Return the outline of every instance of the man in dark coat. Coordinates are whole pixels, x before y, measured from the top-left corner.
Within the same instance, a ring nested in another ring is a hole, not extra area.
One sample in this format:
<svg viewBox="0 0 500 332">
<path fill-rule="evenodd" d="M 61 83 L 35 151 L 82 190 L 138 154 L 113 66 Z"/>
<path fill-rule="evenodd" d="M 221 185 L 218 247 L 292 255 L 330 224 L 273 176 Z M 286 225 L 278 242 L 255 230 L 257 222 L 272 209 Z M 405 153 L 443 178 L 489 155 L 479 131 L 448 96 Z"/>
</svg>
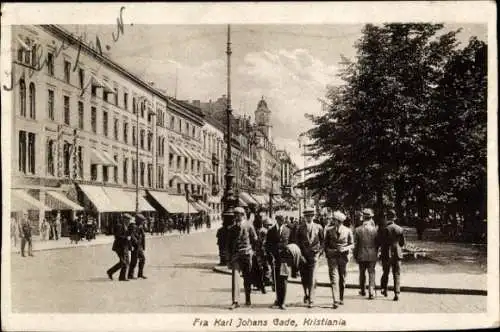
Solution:
<svg viewBox="0 0 500 332">
<path fill-rule="evenodd" d="M 29 256 L 33 256 L 32 249 L 32 228 L 28 218 L 28 214 L 24 213 L 23 217 L 22 217 L 20 225 L 21 247 L 21 253 L 22 257 L 25 257 L 25 247 L 27 243 L 28 245 L 28 254 Z"/>
<path fill-rule="evenodd" d="M 129 264 L 130 236 L 127 230 L 124 220 L 118 220 L 114 228 L 114 235 L 115 237 L 112 249 L 117 255 L 120 261 L 110 268 L 107 272 L 108 277 L 112 280 L 113 279 L 112 275 L 120 269 L 119 281 L 128 281 L 127 276 L 127 271 Z"/>
<path fill-rule="evenodd" d="M 354 240 L 355 244 L 353 253 L 355 258 L 359 265 L 359 271 L 360 295 L 365 296 L 366 294 L 365 288 L 366 276 L 366 272 L 368 269 L 369 281 L 369 299 L 373 301 L 375 294 L 375 267 L 377 259 L 378 249 L 377 229 L 373 220 L 374 212 L 370 209 L 363 209 L 363 224 L 355 229 L 354 234 Z"/>
<path fill-rule="evenodd" d="M 235 309 L 239 307 L 240 284 L 240 272 L 243 276 L 245 292 L 245 305 L 251 306 L 251 281 L 252 262 L 254 253 L 254 249 L 258 240 L 256 232 L 253 226 L 245 220 L 245 210 L 241 207 L 234 208 L 234 224 L 228 229 L 227 244 L 226 242 L 228 267 L 232 270 L 232 304 L 231 309 Z"/>
<path fill-rule="evenodd" d="M 276 217 L 276 223 L 267 231 L 266 249 L 268 253 L 272 255 L 274 263 L 274 273 L 276 285 L 275 287 L 276 291 L 276 299 L 273 306 L 278 306 L 282 311 L 286 309 L 285 303 L 288 275 L 288 268 L 286 260 L 287 258 L 287 246 L 289 243 L 290 233 L 290 229 L 284 222 L 283 216 L 278 214 Z"/>
<path fill-rule="evenodd" d="M 138 269 L 138 278 L 147 279 L 147 278 L 143 273 L 145 262 L 145 233 L 142 219 L 137 218 L 137 226 L 132 220 L 129 225 L 129 231 L 131 238 L 131 249 L 132 247 L 130 267 L 128 273 L 128 279 L 135 279 L 134 275 L 134 271 L 138 261 L 139 262 Z"/>
<path fill-rule="evenodd" d="M 218 230 L 216 234 L 217 239 L 217 243 L 219 250 L 219 256 L 220 260 L 219 265 L 221 266 L 226 265 L 225 253 L 226 245 L 226 239 L 227 229 L 223 226 L 221 226 Z"/>
<path fill-rule="evenodd" d="M 405 240 L 402 227 L 396 224 L 395 221 L 396 214 L 394 210 L 389 210 L 387 214 L 387 220 L 385 225 L 386 226 L 379 230 L 379 242 L 381 250 L 381 257 L 383 269 L 383 274 L 381 280 L 381 284 L 382 294 L 387 297 L 387 290 L 389 273 L 392 268 L 394 283 L 394 292 L 395 294 L 394 301 L 398 301 L 400 292 L 400 270 L 401 266 L 400 263 L 403 258 L 402 248 L 405 244 Z"/>
</svg>

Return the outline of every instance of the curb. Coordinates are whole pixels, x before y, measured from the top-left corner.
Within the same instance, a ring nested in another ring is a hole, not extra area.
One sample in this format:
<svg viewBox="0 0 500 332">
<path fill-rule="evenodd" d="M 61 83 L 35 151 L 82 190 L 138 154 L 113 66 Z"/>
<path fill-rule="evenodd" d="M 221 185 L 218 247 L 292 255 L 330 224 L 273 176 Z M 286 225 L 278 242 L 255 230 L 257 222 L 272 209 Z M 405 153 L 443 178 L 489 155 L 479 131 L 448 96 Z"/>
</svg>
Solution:
<svg viewBox="0 0 500 332">
<path fill-rule="evenodd" d="M 487 296 L 487 290 L 469 289 L 441 288 L 435 287 L 427 287 L 405 286 L 401 286 L 401 292 L 407 292 L 429 294 L 436 294 L 459 295 L 472 295 Z M 218 266 L 214 266 L 212 270 L 217 273 L 229 275 L 232 273 L 226 269 L 222 268 Z M 359 285 L 350 284 L 346 284 L 345 288 L 352 289 L 359 289 Z M 322 287 L 330 287 L 331 285 L 325 282 L 317 282 L 317 286 Z M 294 284 L 301 284 L 300 280 L 289 279 L 288 282 Z M 392 291 L 393 287 L 389 285 L 388 290 Z M 376 285 L 376 289 L 380 289 L 380 287 Z"/>
<path fill-rule="evenodd" d="M 109 245 L 113 243 L 114 239 L 113 235 L 105 235 L 107 240 L 104 242 L 93 242 L 97 240 L 94 240 L 89 242 L 85 240 L 82 240 L 81 244 L 73 245 L 66 245 L 58 247 L 36 248 L 36 243 L 39 241 L 33 241 L 33 252 L 39 252 L 55 250 L 60 250 L 80 248 L 84 247 L 85 248 L 97 246 Z M 165 235 L 152 235 L 146 236 L 146 240 L 147 239 L 165 238 L 175 236 L 187 236 L 191 234 L 203 233 L 209 231 L 216 229 L 217 228 L 211 227 L 210 229 L 204 228 L 201 230 L 192 230 L 189 234 L 185 233 L 171 232 L 173 233 L 165 233 Z M 20 248 L 15 247 L 11 249 L 11 254 L 20 254 Z"/>
</svg>

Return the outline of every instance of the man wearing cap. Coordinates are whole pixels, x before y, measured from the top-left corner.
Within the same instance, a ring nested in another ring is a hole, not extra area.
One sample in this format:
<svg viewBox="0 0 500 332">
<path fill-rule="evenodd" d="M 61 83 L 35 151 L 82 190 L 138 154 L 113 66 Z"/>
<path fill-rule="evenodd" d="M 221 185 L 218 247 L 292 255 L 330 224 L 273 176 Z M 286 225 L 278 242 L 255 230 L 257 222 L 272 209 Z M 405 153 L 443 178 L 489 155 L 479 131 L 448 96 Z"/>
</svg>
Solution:
<svg viewBox="0 0 500 332">
<path fill-rule="evenodd" d="M 354 236 L 354 256 L 359 265 L 360 273 L 359 279 L 360 285 L 360 295 L 365 296 L 366 269 L 368 270 L 369 278 L 369 298 L 370 300 L 374 299 L 375 283 L 375 267 L 377 259 L 378 249 L 378 244 L 377 229 L 373 220 L 374 212 L 370 209 L 364 209 L 362 213 L 363 219 L 363 224 L 355 229 Z"/>
<path fill-rule="evenodd" d="M 137 226 L 133 219 L 131 221 L 129 225 L 129 231 L 131 238 L 131 246 L 132 248 L 130 265 L 128 273 L 128 279 L 134 279 L 134 271 L 138 261 L 138 274 L 137 278 L 148 279 L 143 273 L 145 262 L 145 233 L 143 225 L 143 220 L 137 217 Z"/>
<path fill-rule="evenodd" d="M 387 290 L 389 273 L 392 268 L 394 283 L 394 301 L 398 301 L 400 292 L 400 262 L 403 257 L 402 247 L 404 246 L 405 240 L 402 227 L 401 227 L 395 223 L 396 214 L 394 210 L 390 209 L 387 214 L 387 219 L 384 227 L 379 230 L 379 243 L 381 247 L 381 257 L 383 269 L 383 274 L 381 280 L 381 284 L 382 294 L 387 297 Z"/>
<path fill-rule="evenodd" d="M 301 250 L 302 254 L 306 261 L 302 266 L 300 271 L 304 293 L 304 303 L 308 304 L 308 308 L 312 308 L 314 299 L 315 275 L 320 253 L 323 249 L 323 245 L 324 233 L 321 225 L 314 223 L 313 224 L 314 210 L 307 207 L 304 211 L 304 220 L 306 221 L 298 226 L 296 237 L 297 244 Z"/>
<path fill-rule="evenodd" d="M 278 306 L 282 311 L 286 309 L 285 303 L 288 275 L 288 268 L 286 262 L 287 246 L 289 242 L 290 230 L 284 222 L 284 218 L 280 213 L 275 216 L 276 222 L 269 230 L 267 234 L 266 248 L 267 252 L 271 254 L 273 258 L 273 271 L 275 283 L 276 295 L 276 299 L 273 306 Z"/>
<path fill-rule="evenodd" d="M 239 282 L 241 272 L 243 276 L 245 292 L 245 303 L 247 306 L 251 305 L 251 285 L 252 257 L 254 254 L 254 249 L 257 244 L 258 239 L 253 225 L 245 221 L 245 210 L 241 207 L 234 208 L 234 223 L 228 230 L 227 248 L 228 258 L 228 266 L 232 271 L 232 305 L 230 309 L 235 309 L 239 307 L 240 287 Z"/>
<path fill-rule="evenodd" d="M 342 224 L 346 220 L 346 216 L 341 211 L 335 211 L 332 215 L 327 217 L 331 222 L 330 227 L 327 228 L 325 232 L 324 248 L 328 264 L 329 274 L 331 285 L 333 304 L 333 308 L 336 309 L 338 304 L 343 305 L 346 273 L 346 267 L 348 260 L 349 251 L 353 245 L 353 235 L 350 229 Z"/>
<path fill-rule="evenodd" d="M 112 275 L 120 269 L 119 281 L 128 281 L 127 276 L 127 271 L 129 264 L 129 257 L 130 241 L 131 237 L 127 231 L 127 227 L 125 225 L 125 220 L 120 218 L 117 222 L 114 228 L 114 234 L 115 238 L 113 244 L 112 249 L 117 255 L 120 261 L 106 271 L 109 279 L 113 279 Z"/>
<path fill-rule="evenodd" d="M 260 224 L 256 223 L 252 221 L 248 220 L 246 222 L 254 225 L 254 229 L 256 230 L 258 240 L 255 249 L 255 254 L 253 258 L 253 267 L 254 285 L 264 294 L 266 294 L 265 283 L 265 276 L 268 271 L 267 266 L 267 262 L 265 253 L 265 244 L 268 230 L 264 225 L 270 221 L 265 217 Z"/>
</svg>

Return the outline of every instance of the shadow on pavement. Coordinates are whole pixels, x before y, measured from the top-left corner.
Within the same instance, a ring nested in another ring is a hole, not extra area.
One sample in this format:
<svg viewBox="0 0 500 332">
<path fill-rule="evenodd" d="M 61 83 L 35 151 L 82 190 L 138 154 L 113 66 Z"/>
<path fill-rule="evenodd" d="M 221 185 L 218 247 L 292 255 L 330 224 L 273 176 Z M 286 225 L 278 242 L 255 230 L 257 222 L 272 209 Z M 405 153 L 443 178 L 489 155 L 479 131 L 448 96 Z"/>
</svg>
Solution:
<svg viewBox="0 0 500 332">
<path fill-rule="evenodd" d="M 182 255 L 182 257 L 195 258 L 200 258 L 210 260 L 215 262 L 218 261 L 219 257 L 217 255 L 213 254 L 203 254 L 201 255 Z"/>
<path fill-rule="evenodd" d="M 213 262 L 208 262 L 206 263 L 185 263 L 172 265 L 164 266 L 150 266 L 150 268 L 161 269 L 170 269 L 174 268 L 189 269 L 212 270 L 213 266 Z"/>
<path fill-rule="evenodd" d="M 85 282 L 111 282 L 111 280 L 107 277 L 93 277 L 93 278 L 78 280 L 76 281 Z M 115 278 L 114 278 L 115 280 L 117 279 Z"/>
</svg>

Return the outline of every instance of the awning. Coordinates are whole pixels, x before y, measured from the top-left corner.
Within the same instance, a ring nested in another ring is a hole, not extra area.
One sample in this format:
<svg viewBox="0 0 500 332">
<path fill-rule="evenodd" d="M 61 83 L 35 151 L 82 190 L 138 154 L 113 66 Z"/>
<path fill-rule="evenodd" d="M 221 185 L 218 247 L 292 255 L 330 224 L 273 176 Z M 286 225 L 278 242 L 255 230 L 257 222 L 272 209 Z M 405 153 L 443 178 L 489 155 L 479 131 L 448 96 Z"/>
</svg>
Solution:
<svg viewBox="0 0 500 332">
<path fill-rule="evenodd" d="M 246 192 L 240 192 L 240 198 L 248 204 L 260 204 Z"/>
<path fill-rule="evenodd" d="M 200 185 L 204 187 L 208 186 L 201 180 L 196 177 L 197 176 L 191 175 L 187 175 L 191 180 L 192 178 L 193 183 L 196 184 Z"/>
<path fill-rule="evenodd" d="M 104 151 L 100 151 L 103 157 L 109 161 L 109 165 L 114 166 L 118 166 L 117 162 L 114 159 L 111 155 Z"/>
<path fill-rule="evenodd" d="M 178 156 L 183 156 L 187 157 L 187 155 L 186 155 L 179 150 L 175 145 L 171 144 L 169 146 L 170 149 L 173 153 L 174 154 Z"/>
<path fill-rule="evenodd" d="M 191 182 L 191 180 L 187 178 L 184 174 L 180 173 L 176 173 L 178 174 L 174 174 L 171 178 L 171 180 L 177 179 L 177 182 L 185 184 L 190 184 Z"/>
<path fill-rule="evenodd" d="M 197 204 L 204 208 L 205 210 L 210 211 L 211 209 L 205 202 L 201 201 L 197 201 Z"/>
<path fill-rule="evenodd" d="M 79 211 L 84 210 L 84 208 L 78 204 L 69 199 L 63 194 L 60 193 L 56 191 L 47 191 L 46 194 L 46 202 L 52 209 L 57 210 L 74 210 Z"/>
<path fill-rule="evenodd" d="M 104 188 L 99 186 L 85 185 L 78 185 L 87 197 L 100 213 L 105 212 L 117 212 L 134 211 L 135 208 L 123 210 L 122 205 L 117 201 L 121 198 L 115 197 L 111 200 L 103 189 Z"/>
<path fill-rule="evenodd" d="M 133 215 L 126 213 L 125 212 L 124 216 L 131 219 L 135 219 Z M 147 220 L 146 219 L 140 212 L 139 214 L 138 212 L 137 217 L 143 220 Z"/>
<path fill-rule="evenodd" d="M 193 152 L 197 158 L 199 160 L 204 163 L 209 163 L 209 160 L 208 159 L 204 157 L 202 153 L 195 151 L 193 151 Z"/>
<path fill-rule="evenodd" d="M 116 92 L 114 88 L 106 81 L 99 78 L 93 73 L 91 73 L 92 80 L 93 80 L 92 84 L 97 87 L 103 88 L 108 91 L 114 93 Z"/>
<path fill-rule="evenodd" d="M 192 159 L 197 159 L 190 153 L 189 149 L 179 146 L 177 146 L 177 149 L 185 156 Z"/>
<path fill-rule="evenodd" d="M 248 205 L 243 199 L 239 198 L 238 200 L 239 204 L 238 205 L 242 207 L 247 207 Z"/>
<path fill-rule="evenodd" d="M 200 205 L 199 202 L 193 202 L 195 201 L 189 203 L 196 208 L 198 212 L 205 211 L 207 211 L 207 209 Z"/>
<path fill-rule="evenodd" d="M 103 187 L 104 190 L 108 197 L 115 199 L 120 199 L 122 208 L 125 209 L 122 211 L 135 211 L 136 201 L 136 193 L 132 191 L 127 191 L 120 188 L 107 187 Z M 145 199 L 141 194 L 138 198 L 139 207 L 139 211 L 156 211 Z"/>
<path fill-rule="evenodd" d="M 109 155 L 108 157 L 103 154 L 102 152 L 95 149 L 91 149 L 91 164 L 105 165 L 108 166 L 114 166 L 115 164 L 114 160 L 110 160 Z"/>
<path fill-rule="evenodd" d="M 168 212 L 173 214 L 182 213 L 197 213 L 198 211 L 194 206 L 187 201 L 185 195 L 170 195 L 165 192 L 152 191 L 148 191 L 153 198 Z"/>
<path fill-rule="evenodd" d="M 11 211 L 14 212 L 30 210 L 44 210 L 48 211 L 52 210 L 52 209 L 33 197 L 24 190 L 16 189 L 11 189 Z"/>
<path fill-rule="evenodd" d="M 268 205 L 269 201 L 269 199 L 262 195 L 252 195 L 253 198 L 261 205 Z"/>
</svg>

